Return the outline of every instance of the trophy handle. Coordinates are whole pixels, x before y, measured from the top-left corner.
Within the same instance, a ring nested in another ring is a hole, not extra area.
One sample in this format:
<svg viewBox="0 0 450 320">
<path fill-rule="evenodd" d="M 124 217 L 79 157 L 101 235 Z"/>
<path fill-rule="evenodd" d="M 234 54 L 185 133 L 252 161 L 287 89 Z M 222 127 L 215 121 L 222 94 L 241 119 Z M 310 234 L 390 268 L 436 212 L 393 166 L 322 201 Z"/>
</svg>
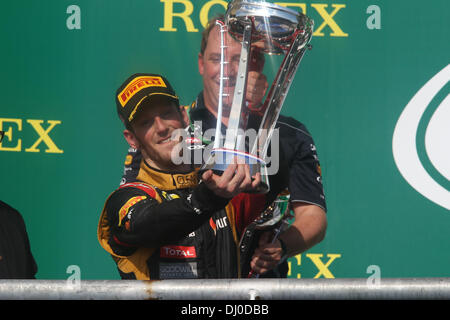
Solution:
<svg viewBox="0 0 450 320">
<path fill-rule="evenodd" d="M 241 51 L 235 88 L 235 92 L 230 113 L 227 132 L 223 148 L 231 150 L 245 151 L 244 142 L 238 138 L 243 136 L 238 134 L 238 129 L 244 127 L 241 123 L 247 119 L 243 119 L 243 110 L 245 102 L 249 60 L 250 60 L 251 37 L 252 33 L 252 24 L 250 19 L 246 19 L 241 22 L 244 24 L 244 30 Z"/>
<path fill-rule="evenodd" d="M 307 49 L 312 48 L 309 44 L 312 35 L 312 31 L 306 35 L 307 38 L 305 42 L 305 35 L 302 30 L 298 30 L 294 34 L 295 38 L 289 50 L 285 56 L 267 96 L 262 108 L 265 112 L 258 131 L 258 136 L 251 150 L 251 154 L 266 155 L 267 151 L 273 132 L 284 102 L 298 68 L 299 64 Z"/>
<path fill-rule="evenodd" d="M 216 25 L 218 25 L 220 30 L 220 43 L 221 41 L 220 48 L 221 52 L 220 69 L 220 77 L 219 92 L 218 107 L 218 111 L 216 125 L 215 137 L 219 137 L 214 142 L 214 148 L 218 148 L 220 146 L 221 130 L 222 123 L 221 121 L 222 117 L 223 103 L 224 92 L 223 94 L 223 85 L 225 78 L 224 74 L 225 62 L 225 49 L 226 49 L 224 33 L 228 32 L 225 23 L 219 20 L 216 20 Z"/>
</svg>

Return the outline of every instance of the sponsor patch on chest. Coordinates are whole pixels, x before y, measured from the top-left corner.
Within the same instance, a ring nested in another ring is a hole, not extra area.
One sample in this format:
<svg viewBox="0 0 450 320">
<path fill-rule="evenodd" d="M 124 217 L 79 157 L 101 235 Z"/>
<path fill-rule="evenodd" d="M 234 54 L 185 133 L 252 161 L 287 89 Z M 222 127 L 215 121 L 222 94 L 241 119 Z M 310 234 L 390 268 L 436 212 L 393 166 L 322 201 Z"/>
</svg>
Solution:
<svg viewBox="0 0 450 320">
<path fill-rule="evenodd" d="M 167 245 L 169 246 L 164 246 L 160 248 L 160 257 L 163 258 L 173 258 L 178 259 L 195 258 L 197 257 L 195 247 L 193 246 L 183 246 Z"/>
<path fill-rule="evenodd" d="M 159 266 L 160 269 L 159 276 L 160 279 L 187 279 L 198 278 L 197 264 L 196 262 L 170 263 L 166 263 L 162 262 Z"/>
</svg>

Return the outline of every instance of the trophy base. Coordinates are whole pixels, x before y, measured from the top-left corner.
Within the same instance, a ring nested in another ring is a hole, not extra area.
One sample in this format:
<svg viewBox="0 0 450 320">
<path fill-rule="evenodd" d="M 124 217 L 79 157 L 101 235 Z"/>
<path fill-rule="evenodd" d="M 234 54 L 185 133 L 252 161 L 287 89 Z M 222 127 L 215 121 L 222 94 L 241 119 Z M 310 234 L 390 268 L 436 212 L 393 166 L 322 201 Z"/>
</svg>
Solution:
<svg viewBox="0 0 450 320">
<path fill-rule="evenodd" d="M 261 175 L 261 182 L 256 191 L 251 193 L 267 193 L 270 189 L 265 161 L 258 157 L 251 154 L 236 150 L 219 148 L 212 150 L 211 155 L 204 165 L 200 168 L 199 173 L 201 175 L 208 170 L 212 170 L 217 175 L 222 175 L 223 173 L 231 163 L 248 164 L 250 169 L 250 174 L 253 178 L 259 171 Z"/>
</svg>

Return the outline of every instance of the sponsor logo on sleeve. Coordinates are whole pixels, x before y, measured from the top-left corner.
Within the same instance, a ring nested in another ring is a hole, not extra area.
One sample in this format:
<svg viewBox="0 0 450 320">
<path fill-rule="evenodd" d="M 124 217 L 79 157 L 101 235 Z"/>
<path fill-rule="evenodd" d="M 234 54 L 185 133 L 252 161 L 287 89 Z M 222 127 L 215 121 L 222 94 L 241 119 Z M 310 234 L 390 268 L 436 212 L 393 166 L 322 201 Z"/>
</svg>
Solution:
<svg viewBox="0 0 450 320">
<path fill-rule="evenodd" d="M 118 226 L 121 226 L 123 218 L 127 215 L 131 207 L 135 205 L 137 203 L 147 198 L 146 196 L 135 196 L 130 199 L 120 208 L 119 213 L 119 221 Z"/>
</svg>

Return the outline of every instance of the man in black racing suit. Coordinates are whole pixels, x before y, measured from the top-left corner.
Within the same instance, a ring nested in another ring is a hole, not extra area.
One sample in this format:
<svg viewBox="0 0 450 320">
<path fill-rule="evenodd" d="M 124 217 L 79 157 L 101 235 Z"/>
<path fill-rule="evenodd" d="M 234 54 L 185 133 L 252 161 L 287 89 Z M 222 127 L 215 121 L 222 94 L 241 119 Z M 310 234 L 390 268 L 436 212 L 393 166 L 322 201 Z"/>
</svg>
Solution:
<svg viewBox="0 0 450 320">
<path fill-rule="evenodd" d="M 176 165 L 172 162 L 171 153 L 174 147 L 179 141 L 173 135 L 176 130 L 183 128 L 187 122 L 187 116 L 185 110 L 179 106 L 178 98 L 167 80 L 163 76 L 152 74 L 137 74 L 132 76 L 117 90 L 116 99 L 118 113 L 125 125 L 124 136 L 132 148 L 140 150 L 142 157 L 134 180 L 123 184 L 108 197 L 101 215 L 98 227 L 98 239 L 101 245 L 113 258 L 123 279 L 140 279 L 221 278 L 234 278 L 239 276 L 238 252 L 236 244 L 238 240 L 236 222 L 247 218 L 251 212 L 260 213 L 265 203 L 265 197 L 257 194 L 251 195 L 240 192 L 254 188 L 260 183 L 260 176 L 250 177 L 248 165 L 232 164 L 221 176 L 217 176 L 210 171 L 203 173 L 201 182 L 196 171 L 184 165 Z M 242 212 L 247 212 L 245 218 Z"/>
</svg>

